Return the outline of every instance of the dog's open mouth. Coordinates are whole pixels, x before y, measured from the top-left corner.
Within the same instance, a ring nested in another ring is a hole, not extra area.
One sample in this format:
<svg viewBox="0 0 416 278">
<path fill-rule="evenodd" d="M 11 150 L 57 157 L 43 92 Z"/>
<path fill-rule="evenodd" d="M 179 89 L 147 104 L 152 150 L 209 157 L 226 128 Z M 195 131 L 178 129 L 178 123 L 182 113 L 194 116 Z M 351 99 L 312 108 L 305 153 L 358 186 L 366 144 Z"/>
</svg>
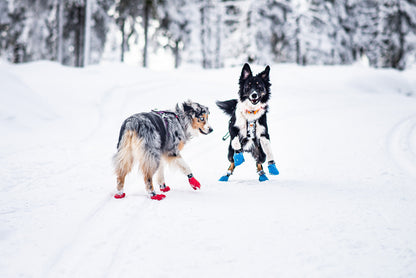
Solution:
<svg viewBox="0 0 416 278">
<path fill-rule="evenodd" d="M 252 104 L 255 105 L 260 101 L 260 94 L 256 92 L 254 92 L 250 94 L 249 99 Z"/>
<path fill-rule="evenodd" d="M 200 127 L 199 129 L 200 133 L 201 133 L 205 135 L 211 134 L 210 133 L 214 130 L 211 128 L 209 128 L 208 132 L 203 131 Z"/>
<path fill-rule="evenodd" d="M 258 99 L 250 99 L 251 103 L 254 105 L 256 105 L 260 100 L 260 98 L 256 98 Z"/>
</svg>

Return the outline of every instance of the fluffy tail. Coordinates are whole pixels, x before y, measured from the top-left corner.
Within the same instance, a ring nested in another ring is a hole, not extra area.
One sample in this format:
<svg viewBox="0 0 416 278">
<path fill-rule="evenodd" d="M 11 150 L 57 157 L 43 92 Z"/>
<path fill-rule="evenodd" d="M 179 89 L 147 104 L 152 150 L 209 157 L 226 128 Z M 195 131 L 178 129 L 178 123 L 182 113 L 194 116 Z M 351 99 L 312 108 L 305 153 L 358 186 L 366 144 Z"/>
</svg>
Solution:
<svg viewBox="0 0 416 278">
<path fill-rule="evenodd" d="M 216 101 L 217 106 L 227 114 L 231 116 L 234 114 L 238 100 L 237 102 L 237 99 L 230 99 L 232 100 L 222 101 Z"/>
<path fill-rule="evenodd" d="M 126 129 L 126 121 L 124 121 L 122 125 L 120 130 L 119 137 L 117 145 L 117 149 L 119 149 L 120 143 L 124 134 L 124 133 Z"/>
</svg>

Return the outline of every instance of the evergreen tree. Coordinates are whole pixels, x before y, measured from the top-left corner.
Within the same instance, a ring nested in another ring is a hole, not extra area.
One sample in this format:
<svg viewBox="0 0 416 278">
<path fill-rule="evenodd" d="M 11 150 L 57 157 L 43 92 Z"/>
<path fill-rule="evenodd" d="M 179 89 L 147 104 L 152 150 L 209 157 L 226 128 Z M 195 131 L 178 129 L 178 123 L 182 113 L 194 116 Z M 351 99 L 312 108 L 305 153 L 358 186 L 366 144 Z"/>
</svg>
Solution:
<svg viewBox="0 0 416 278">
<path fill-rule="evenodd" d="M 222 67 L 221 50 L 221 41 L 222 37 L 221 28 L 221 21 L 222 23 L 221 14 L 222 10 L 220 8 L 214 0 L 202 0 L 200 8 L 201 24 L 200 38 L 201 42 L 202 64 L 203 68 L 217 68 Z"/>
<path fill-rule="evenodd" d="M 120 0 L 116 6 L 116 12 L 115 19 L 118 26 L 120 28 L 122 40 L 121 41 L 121 55 L 120 59 L 123 63 L 124 59 L 125 52 L 129 50 L 130 44 L 129 46 L 129 41 L 132 35 L 134 35 L 136 31 L 135 27 L 137 22 L 137 19 L 140 15 L 140 6 L 141 0 Z"/>
<path fill-rule="evenodd" d="M 181 57 L 181 53 L 180 53 L 182 49 L 186 50 L 188 45 L 190 42 L 190 27 L 192 8 L 192 1 L 188 0 L 171 0 L 167 1 L 159 1 L 158 6 L 160 25 L 159 27 L 162 32 L 162 35 L 168 38 L 168 42 L 163 47 L 169 47 L 172 51 L 174 55 L 175 61 L 175 68 L 179 68 Z"/>
</svg>

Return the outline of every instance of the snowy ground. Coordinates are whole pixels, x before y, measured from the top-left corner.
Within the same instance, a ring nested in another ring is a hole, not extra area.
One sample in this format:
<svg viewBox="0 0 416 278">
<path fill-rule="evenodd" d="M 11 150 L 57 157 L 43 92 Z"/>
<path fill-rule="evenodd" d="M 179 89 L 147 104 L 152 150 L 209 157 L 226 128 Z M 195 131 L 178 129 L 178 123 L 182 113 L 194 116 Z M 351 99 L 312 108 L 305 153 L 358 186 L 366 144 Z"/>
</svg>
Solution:
<svg viewBox="0 0 416 278">
<path fill-rule="evenodd" d="M 292 65 L 274 65 L 271 70 L 272 92 L 269 126 L 275 155 L 281 174 L 264 183 L 258 183 L 254 162 L 246 154 L 246 162 L 236 170 L 228 183 L 217 182 L 228 166 L 226 155 L 227 144 L 220 139 L 227 131 L 227 118 L 214 105 L 215 101 L 236 97 L 240 68 L 205 71 L 190 68 L 177 71 L 150 71 L 118 64 L 107 64 L 81 69 L 66 68 L 46 61 L 18 66 L 0 64 L 0 277 L 297 277 L 416 277 L 416 71 L 376 70 L 358 66 L 342 67 L 300 67 Z M 127 177 L 125 200 L 117 200 L 112 197 L 115 192 L 115 177 L 112 171 L 111 158 L 115 150 L 120 124 L 129 115 L 154 108 L 168 109 L 188 97 L 211 108 L 212 135 L 198 137 L 185 147 L 183 154 L 202 186 L 202 191 L 194 192 L 180 173 L 168 170 L 167 183 L 172 189 L 165 200 L 158 202 L 147 199 L 141 177 L 136 172 Z M 263 68 L 253 67 L 256 72 Z"/>
</svg>

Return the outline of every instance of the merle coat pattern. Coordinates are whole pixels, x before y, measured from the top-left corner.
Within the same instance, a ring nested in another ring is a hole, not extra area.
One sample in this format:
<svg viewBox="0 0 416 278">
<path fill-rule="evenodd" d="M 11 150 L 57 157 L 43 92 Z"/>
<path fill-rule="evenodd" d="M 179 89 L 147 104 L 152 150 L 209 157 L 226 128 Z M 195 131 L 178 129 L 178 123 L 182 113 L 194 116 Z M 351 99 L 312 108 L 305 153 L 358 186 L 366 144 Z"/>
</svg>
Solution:
<svg viewBox="0 0 416 278">
<path fill-rule="evenodd" d="M 174 111 L 155 111 L 135 114 L 125 120 L 121 126 L 117 148 L 117 152 L 114 157 L 115 170 L 117 177 L 117 191 L 116 198 L 123 198 L 125 195 L 123 191 L 125 177 L 131 170 L 136 161 L 138 163 L 144 177 L 147 191 L 151 198 L 159 200 L 165 197 L 163 194 L 156 194 L 153 185 L 152 177 L 157 171 L 157 181 L 160 185 L 161 191 L 165 192 L 171 189 L 165 185 L 164 174 L 164 163 L 174 163 L 184 174 L 188 176 L 191 186 L 195 189 L 200 189 L 200 184 L 193 176 L 190 168 L 180 155 L 180 151 L 189 140 L 200 133 L 207 135 L 212 132 L 212 128 L 208 125 L 208 119 L 209 111 L 207 107 L 191 101 L 188 101 L 177 105 Z"/>
<path fill-rule="evenodd" d="M 228 159 L 231 163 L 226 176 L 229 177 L 233 172 L 236 165 L 234 159 L 236 154 L 244 152 L 250 152 L 256 161 L 257 167 L 257 171 L 261 177 L 264 173 L 262 165 L 267 159 L 270 166 L 275 164 L 271 147 L 267 123 L 268 102 L 270 98 L 270 83 L 269 76 L 270 68 L 268 65 L 264 71 L 254 76 L 253 75 L 249 65 L 245 64 L 242 70 L 239 82 L 239 98 L 226 101 L 217 101 L 217 106 L 223 110 L 226 114 L 230 115 L 229 126 L 230 142 L 228 152 Z M 224 177 L 225 181 L 229 179 Z"/>
</svg>

